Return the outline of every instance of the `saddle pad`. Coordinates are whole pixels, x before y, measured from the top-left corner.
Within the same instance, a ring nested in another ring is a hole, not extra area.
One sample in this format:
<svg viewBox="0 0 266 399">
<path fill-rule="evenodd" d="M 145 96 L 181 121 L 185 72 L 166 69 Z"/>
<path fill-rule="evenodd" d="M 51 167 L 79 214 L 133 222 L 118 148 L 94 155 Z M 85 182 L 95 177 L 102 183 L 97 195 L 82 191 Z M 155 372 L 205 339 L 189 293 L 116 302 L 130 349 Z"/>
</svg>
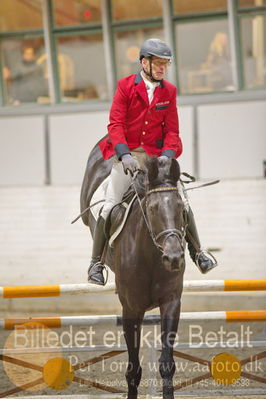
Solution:
<svg viewBox="0 0 266 399">
<path fill-rule="evenodd" d="M 126 209 L 122 220 L 120 224 L 112 235 L 109 240 L 109 246 L 112 247 L 113 245 L 114 240 L 116 239 L 123 229 L 124 226 L 128 216 L 130 210 L 132 205 L 134 202 L 137 196 L 136 193 L 129 203 L 123 202 L 122 204 Z"/>
</svg>

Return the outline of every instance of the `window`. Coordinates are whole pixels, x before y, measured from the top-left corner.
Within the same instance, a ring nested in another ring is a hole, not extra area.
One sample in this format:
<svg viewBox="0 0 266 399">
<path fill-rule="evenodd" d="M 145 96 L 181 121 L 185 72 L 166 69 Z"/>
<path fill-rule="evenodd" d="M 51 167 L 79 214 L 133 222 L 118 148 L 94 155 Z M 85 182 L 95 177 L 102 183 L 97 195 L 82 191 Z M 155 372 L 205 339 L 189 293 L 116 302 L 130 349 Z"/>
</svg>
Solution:
<svg viewBox="0 0 266 399">
<path fill-rule="evenodd" d="M 260 15 L 252 17 L 245 17 L 241 18 L 241 27 L 242 49 L 242 56 L 244 68 L 244 82 L 245 88 L 259 88 L 266 87 L 266 16 Z"/>
<path fill-rule="evenodd" d="M 141 29 L 129 31 L 118 31 L 115 33 L 116 53 L 116 60 L 118 80 L 119 79 L 129 75 L 137 72 L 140 70 L 139 55 L 140 47 L 145 40 L 151 37 L 155 37 L 163 40 L 163 30 L 160 28 L 146 29 Z"/>
<path fill-rule="evenodd" d="M 176 25 L 176 45 L 179 81 L 180 88 L 182 94 L 199 93 L 206 93 L 210 92 L 232 90 L 232 76 L 227 20 L 223 19 L 218 20 L 197 22 L 193 23 L 181 23 Z"/>
<path fill-rule="evenodd" d="M 226 10 L 227 6 L 227 4 L 226 0 L 189 0 L 191 1 L 185 0 L 173 0 L 173 6 L 175 15 L 176 14 L 184 14 L 195 13 L 211 11 L 224 10 Z"/>
<path fill-rule="evenodd" d="M 125 0 L 112 0 L 112 17 L 114 21 L 128 20 L 143 19 L 145 18 L 160 17 L 162 16 L 162 0 L 144 0 L 146 1 L 138 0 L 131 1 Z"/>
<path fill-rule="evenodd" d="M 0 84 L 1 102 L 5 105 L 42 104 L 49 103 L 47 50 L 44 44 L 44 30 L 50 30 L 45 37 L 50 41 L 53 74 L 55 79 L 55 102 L 78 102 L 90 100 L 107 100 L 114 81 L 137 72 L 141 69 L 139 61 L 139 52 L 141 44 L 147 39 L 153 37 L 164 39 L 163 10 L 164 0 L 29 0 L 0 0 Z M 170 0 L 172 13 L 170 24 L 175 44 L 173 66 L 173 75 L 177 75 L 180 94 L 216 93 L 236 90 L 233 83 L 231 55 L 227 15 L 228 0 Z M 231 0 L 238 8 L 233 16 L 236 28 L 236 63 L 235 70 L 241 89 L 259 89 L 266 88 L 266 0 Z M 102 8 L 107 5 L 106 15 L 111 28 L 114 50 L 114 54 L 109 54 L 110 60 L 104 60 L 109 51 L 109 37 L 103 37 L 102 20 Z M 43 12 L 45 3 L 50 4 L 47 27 L 43 27 Z M 111 65 L 108 78 L 110 86 L 108 91 L 106 64 Z M 108 45 L 104 48 L 104 39 Z"/>
<path fill-rule="evenodd" d="M 26 103 L 45 103 L 49 102 L 48 91 L 48 84 L 47 77 L 40 61 L 45 53 L 44 46 L 44 42 L 42 38 L 36 38 L 38 39 L 24 40 L 3 40 L 1 45 L 3 64 L 4 92 L 4 103 L 8 105 L 18 105 Z"/>
<path fill-rule="evenodd" d="M 9 105 L 18 105 L 28 103 L 49 103 L 48 82 L 43 69 L 39 62 L 39 58 L 45 53 L 42 27 L 43 29 L 42 7 L 41 0 L 0 0 L 0 34 L 2 31 L 6 35 L 0 38 L 1 54 L 4 104 Z M 6 32 L 13 32 L 9 39 L 6 34 Z"/>
<path fill-rule="evenodd" d="M 63 101 L 81 101 L 89 99 L 107 99 L 107 86 L 105 74 L 105 65 L 103 43 L 102 34 L 90 34 L 86 35 L 68 36 L 57 38 L 58 67 L 61 96 Z"/>
<path fill-rule="evenodd" d="M 57 57 L 56 61 L 58 74 L 57 78 L 61 101 L 66 102 L 76 102 L 85 101 L 91 99 L 107 99 L 107 88 L 103 41 L 101 21 L 102 21 L 101 4 L 101 0 L 52 0 L 53 7 L 54 33 L 56 44 L 56 51 Z M 46 59 L 43 59 L 44 65 L 46 65 Z"/>
<path fill-rule="evenodd" d="M 84 24 L 101 23 L 101 0 L 53 0 L 54 14 L 54 20 L 56 26 L 70 26 Z"/>
<path fill-rule="evenodd" d="M 42 20 L 42 13 L 41 0 L 29 0 L 25 1 L 21 0 L 0 0 L 0 32 L 14 31 L 23 30 L 42 28 L 43 25 Z"/>
<path fill-rule="evenodd" d="M 261 6 L 266 5 L 266 0 L 239 0 L 239 6 L 242 7 L 259 6 Z"/>
</svg>

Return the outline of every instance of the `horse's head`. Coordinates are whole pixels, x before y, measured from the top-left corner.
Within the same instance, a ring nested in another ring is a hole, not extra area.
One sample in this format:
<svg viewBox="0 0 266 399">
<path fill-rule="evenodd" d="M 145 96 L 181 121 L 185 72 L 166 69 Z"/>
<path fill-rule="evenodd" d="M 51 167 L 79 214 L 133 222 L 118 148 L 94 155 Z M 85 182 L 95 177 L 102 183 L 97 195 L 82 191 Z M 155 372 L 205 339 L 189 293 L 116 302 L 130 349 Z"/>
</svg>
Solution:
<svg viewBox="0 0 266 399">
<path fill-rule="evenodd" d="M 178 162 L 174 159 L 165 160 L 161 160 L 157 158 L 152 158 L 148 165 L 148 188 L 146 192 L 146 208 L 148 223 L 156 246 L 161 250 L 163 263 L 167 270 L 180 270 L 184 262 L 184 248 L 183 244 L 184 238 L 183 211 L 184 207 L 183 202 L 178 192 L 177 183 L 180 177 L 180 170 Z"/>
</svg>

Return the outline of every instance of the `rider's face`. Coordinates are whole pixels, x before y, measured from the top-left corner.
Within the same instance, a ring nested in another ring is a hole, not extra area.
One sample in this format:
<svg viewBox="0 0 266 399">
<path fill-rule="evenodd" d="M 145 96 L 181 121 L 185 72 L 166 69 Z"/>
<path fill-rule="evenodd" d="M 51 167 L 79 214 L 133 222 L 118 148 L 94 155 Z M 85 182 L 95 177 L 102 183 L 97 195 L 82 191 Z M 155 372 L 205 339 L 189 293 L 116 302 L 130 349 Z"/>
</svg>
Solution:
<svg viewBox="0 0 266 399">
<path fill-rule="evenodd" d="M 167 68 L 170 64 L 170 62 L 169 60 L 157 57 L 152 57 L 152 63 L 151 61 L 152 67 L 152 73 L 153 77 L 157 80 L 162 80 L 165 76 L 167 69 Z M 151 72 L 150 69 L 150 63 L 149 59 L 143 57 L 142 64 L 144 71 Z"/>
</svg>

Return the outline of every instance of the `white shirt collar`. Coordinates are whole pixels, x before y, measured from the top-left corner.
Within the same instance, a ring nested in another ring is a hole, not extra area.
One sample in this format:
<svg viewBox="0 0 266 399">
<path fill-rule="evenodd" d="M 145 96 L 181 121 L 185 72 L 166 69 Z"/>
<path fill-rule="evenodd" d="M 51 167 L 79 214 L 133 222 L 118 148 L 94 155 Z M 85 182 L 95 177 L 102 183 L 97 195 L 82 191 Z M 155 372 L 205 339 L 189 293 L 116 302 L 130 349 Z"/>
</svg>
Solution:
<svg viewBox="0 0 266 399">
<path fill-rule="evenodd" d="M 154 94 L 156 87 L 160 85 L 160 82 L 152 82 L 147 79 L 144 74 L 142 70 L 141 73 L 141 75 L 144 81 L 148 96 L 149 102 L 150 103 L 152 102 Z"/>
<path fill-rule="evenodd" d="M 160 85 L 160 82 L 152 82 L 146 78 L 144 72 L 142 71 L 140 72 L 143 79 L 145 83 L 147 89 L 149 89 L 153 90 L 158 86 Z"/>
</svg>

